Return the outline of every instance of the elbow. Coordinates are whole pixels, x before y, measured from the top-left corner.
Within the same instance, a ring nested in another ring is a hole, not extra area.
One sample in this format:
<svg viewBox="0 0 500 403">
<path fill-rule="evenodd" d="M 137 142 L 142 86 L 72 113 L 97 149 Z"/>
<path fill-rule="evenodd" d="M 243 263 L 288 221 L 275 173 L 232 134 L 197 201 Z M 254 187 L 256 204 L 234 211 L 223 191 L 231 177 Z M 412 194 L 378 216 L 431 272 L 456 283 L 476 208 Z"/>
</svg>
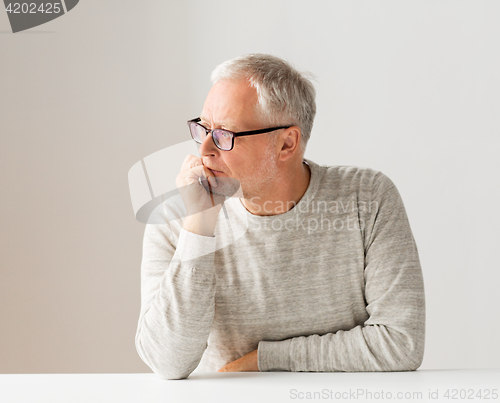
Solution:
<svg viewBox="0 0 500 403">
<path fill-rule="evenodd" d="M 417 351 L 413 351 L 409 353 L 405 363 L 405 369 L 402 370 L 405 371 L 414 371 L 418 369 L 421 365 L 423 361 L 424 352 L 423 348 Z"/>
<path fill-rule="evenodd" d="M 162 379 L 167 380 L 180 380 L 185 379 L 193 372 L 195 368 L 192 369 L 184 366 L 173 364 L 169 361 L 161 358 L 151 359 L 143 360 L 148 367 L 152 370 L 155 375 Z"/>
<path fill-rule="evenodd" d="M 423 360 L 423 354 L 412 352 L 414 353 L 403 354 L 396 356 L 391 361 L 386 364 L 386 368 L 382 371 L 392 372 L 409 371 L 415 371 L 420 367 Z"/>
<path fill-rule="evenodd" d="M 140 336 L 138 333 L 135 344 L 138 354 L 144 363 L 152 370 L 154 374 L 162 379 L 169 380 L 178 380 L 185 379 L 192 373 L 199 363 L 200 359 L 197 360 L 189 365 L 182 365 L 178 362 L 181 361 L 178 356 L 173 356 L 169 358 L 165 357 L 164 352 L 156 350 L 154 347 L 149 349 L 144 346 Z M 172 363 L 176 361 L 176 365 Z"/>
<path fill-rule="evenodd" d="M 154 368 L 150 366 L 153 371 L 156 375 L 162 379 L 167 380 L 179 380 L 186 379 L 190 375 L 192 371 L 184 371 L 174 368 Z"/>
<path fill-rule="evenodd" d="M 420 332 L 416 334 L 411 338 L 412 342 L 409 343 L 409 347 L 406 352 L 405 368 L 404 371 L 414 371 L 418 369 L 421 365 L 423 361 L 424 356 L 425 338 L 425 331 L 423 326 Z"/>
<path fill-rule="evenodd" d="M 421 366 L 423 359 L 424 358 L 417 355 L 409 355 L 405 357 L 402 357 L 400 361 L 395 365 L 394 369 L 391 369 L 391 371 L 415 371 Z"/>
<path fill-rule="evenodd" d="M 420 343 L 412 342 L 408 343 L 407 347 L 400 350 L 400 352 L 391 363 L 389 371 L 414 371 L 418 369 L 421 365 L 423 361 L 424 351 L 424 343 L 422 342 Z"/>
<path fill-rule="evenodd" d="M 385 354 L 381 354 L 386 358 L 381 363 L 379 370 L 391 372 L 408 371 L 415 371 L 420 367 L 423 361 L 424 354 L 425 334 L 421 327 L 418 331 L 409 331 L 406 329 L 396 329 L 385 326 L 381 328 L 388 332 L 386 335 Z"/>
</svg>

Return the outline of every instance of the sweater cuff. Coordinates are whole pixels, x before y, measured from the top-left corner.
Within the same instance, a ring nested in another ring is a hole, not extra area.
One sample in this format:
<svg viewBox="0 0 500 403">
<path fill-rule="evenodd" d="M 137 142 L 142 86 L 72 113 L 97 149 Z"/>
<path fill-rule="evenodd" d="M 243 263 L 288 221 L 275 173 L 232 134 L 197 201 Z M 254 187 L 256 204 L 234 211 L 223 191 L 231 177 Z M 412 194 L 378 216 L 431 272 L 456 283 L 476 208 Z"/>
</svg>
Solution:
<svg viewBox="0 0 500 403">
<path fill-rule="evenodd" d="M 290 371 L 290 353 L 291 339 L 280 341 L 261 341 L 258 345 L 258 363 L 259 371 L 263 372 L 266 371 Z"/>
<path fill-rule="evenodd" d="M 179 234 L 178 243 L 174 254 L 173 259 L 184 262 L 206 256 L 210 256 L 215 252 L 216 246 L 216 240 L 215 236 L 209 237 L 193 233 L 182 228 Z"/>
</svg>

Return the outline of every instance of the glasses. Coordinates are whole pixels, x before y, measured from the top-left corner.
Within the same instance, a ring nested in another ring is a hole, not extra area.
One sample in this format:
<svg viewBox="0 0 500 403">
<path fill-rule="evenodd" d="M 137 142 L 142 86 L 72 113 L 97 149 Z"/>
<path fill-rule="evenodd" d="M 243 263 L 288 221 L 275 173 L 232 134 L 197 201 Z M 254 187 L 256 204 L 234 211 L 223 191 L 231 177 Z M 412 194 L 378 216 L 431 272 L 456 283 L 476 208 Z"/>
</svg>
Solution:
<svg viewBox="0 0 500 403">
<path fill-rule="evenodd" d="M 222 129 L 208 129 L 198 123 L 202 119 L 198 118 L 191 120 L 187 122 L 190 129 L 191 135 L 194 141 L 201 144 L 209 132 L 212 133 L 212 138 L 215 145 L 220 149 L 226 151 L 232 150 L 234 146 L 234 138 L 237 137 L 271 132 L 280 129 L 287 128 L 290 126 L 283 126 L 264 129 L 240 132 L 237 133 Z"/>
</svg>

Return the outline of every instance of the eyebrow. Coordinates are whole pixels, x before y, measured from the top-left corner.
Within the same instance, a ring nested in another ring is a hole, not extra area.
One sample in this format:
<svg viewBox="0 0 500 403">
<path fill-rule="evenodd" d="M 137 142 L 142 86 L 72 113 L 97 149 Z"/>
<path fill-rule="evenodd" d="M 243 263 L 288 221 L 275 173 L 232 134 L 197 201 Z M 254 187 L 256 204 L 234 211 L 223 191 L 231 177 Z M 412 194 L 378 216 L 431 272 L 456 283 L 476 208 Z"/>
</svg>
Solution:
<svg viewBox="0 0 500 403">
<path fill-rule="evenodd" d="M 227 127 L 234 127 L 235 125 L 231 122 L 222 122 L 218 125 L 215 125 L 226 130 L 233 131 L 237 131 L 235 130 L 230 129 Z M 209 123 L 208 122 L 203 116 L 200 116 L 201 122 Z"/>
</svg>

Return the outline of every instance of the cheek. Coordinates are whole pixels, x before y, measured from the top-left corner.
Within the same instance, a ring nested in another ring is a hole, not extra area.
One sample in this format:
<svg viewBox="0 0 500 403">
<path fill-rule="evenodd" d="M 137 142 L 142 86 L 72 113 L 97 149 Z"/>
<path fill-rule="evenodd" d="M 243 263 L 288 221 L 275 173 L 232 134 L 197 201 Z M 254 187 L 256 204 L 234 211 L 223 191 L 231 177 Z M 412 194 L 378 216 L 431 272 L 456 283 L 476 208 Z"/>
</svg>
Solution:
<svg viewBox="0 0 500 403">
<path fill-rule="evenodd" d="M 255 157 L 250 151 L 240 147 L 236 153 L 234 149 L 228 152 L 232 154 L 226 156 L 225 161 L 228 166 L 233 173 L 237 173 L 241 174 L 246 171 L 252 168 Z"/>
<path fill-rule="evenodd" d="M 229 172 L 228 172 L 230 176 L 235 177 L 239 176 L 243 164 L 242 160 L 236 155 L 234 154 L 225 158 L 224 159 L 224 163 L 226 167 L 227 167 Z"/>
<path fill-rule="evenodd" d="M 264 166 L 268 163 L 267 159 L 269 158 L 265 152 L 265 147 L 256 145 L 253 147 L 245 147 L 245 144 L 241 143 L 238 146 L 237 152 L 230 151 L 231 155 L 229 155 L 224 159 L 234 177 L 245 178 L 257 176 Z"/>
</svg>

